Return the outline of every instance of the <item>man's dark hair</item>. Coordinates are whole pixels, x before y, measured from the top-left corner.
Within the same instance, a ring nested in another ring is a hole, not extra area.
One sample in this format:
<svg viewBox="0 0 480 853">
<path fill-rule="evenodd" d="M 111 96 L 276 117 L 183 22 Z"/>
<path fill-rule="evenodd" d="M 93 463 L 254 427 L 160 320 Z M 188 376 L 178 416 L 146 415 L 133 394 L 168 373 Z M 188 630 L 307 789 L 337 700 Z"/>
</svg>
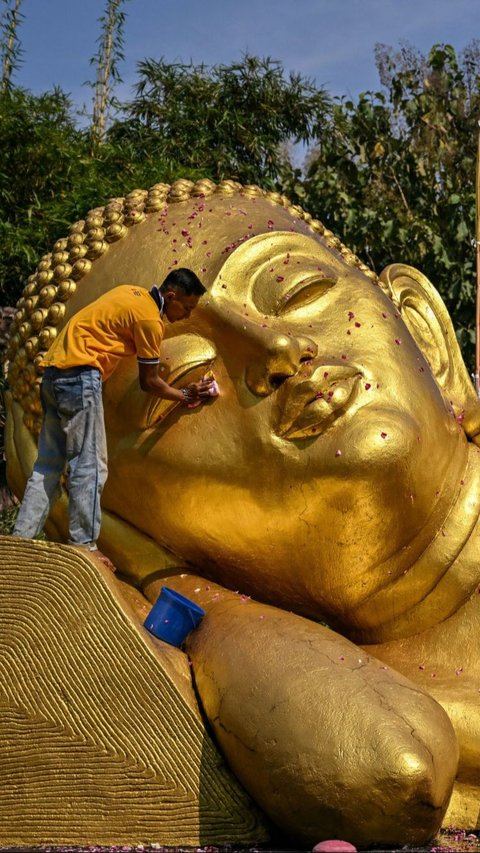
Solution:
<svg viewBox="0 0 480 853">
<path fill-rule="evenodd" d="M 179 268 L 170 272 L 165 279 L 160 288 L 160 292 L 164 293 L 170 289 L 182 291 L 186 296 L 202 296 L 206 291 L 206 289 L 195 273 L 191 270 L 187 268 Z"/>
</svg>

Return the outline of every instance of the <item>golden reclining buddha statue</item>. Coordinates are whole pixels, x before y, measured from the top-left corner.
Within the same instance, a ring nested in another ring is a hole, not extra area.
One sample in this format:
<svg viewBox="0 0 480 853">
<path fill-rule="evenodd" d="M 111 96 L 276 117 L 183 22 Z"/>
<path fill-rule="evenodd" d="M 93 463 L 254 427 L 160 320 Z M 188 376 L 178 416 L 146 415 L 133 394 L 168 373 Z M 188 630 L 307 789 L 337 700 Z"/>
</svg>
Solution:
<svg viewBox="0 0 480 853">
<path fill-rule="evenodd" d="M 7 449 L 9 483 L 20 497 L 33 462 L 40 415 L 38 362 L 67 318 L 108 289 L 127 282 L 148 288 L 176 266 L 193 268 L 209 290 L 190 320 L 168 327 L 162 350 L 162 376 L 181 385 L 213 371 L 221 390 L 218 400 L 191 411 L 145 395 L 138 386 L 136 359 L 125 359 L 104 387 L 109 463 L 100 546 L 119 568 L 115 578 L 94 559 L 66 545 L 66 494 L 55 505 L 46 528 L 50 542 L 2 539 L 4 612 L 8 614 L 3 695 L 11 774 L 3 784 L 1 841 L 189 844 L 264 841 L 278 829 L 303 844 L 338 836 L 357 844 L 425 843 L 442 825 L 479 826 L 480 740 L 480 563 L 478 559 L 480 496 L 480 409 L 444 305 L 430 281 L 412 267 L 393 263 L 378 278 L 318 221 L 280 195 L 233 182 L 183 181 L 133 192 L 87 214 L 40 262 L 19 303 L 9 349 Z M 207 617 L 187 641 L 186 654 L 150 637 L 141 621 L 165 584 L 202 605 Z"/>
</svg>

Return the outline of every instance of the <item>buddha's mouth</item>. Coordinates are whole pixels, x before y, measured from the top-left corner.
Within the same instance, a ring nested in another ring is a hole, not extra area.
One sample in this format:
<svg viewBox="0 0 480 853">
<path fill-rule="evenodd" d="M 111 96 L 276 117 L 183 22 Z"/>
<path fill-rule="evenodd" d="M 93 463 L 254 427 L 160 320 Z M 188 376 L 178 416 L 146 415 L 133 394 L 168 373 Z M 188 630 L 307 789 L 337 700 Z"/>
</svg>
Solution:
<svg viewBox="0 0 480 853">
<path fill-rule="evenodd" d="M 321 434 L 338 420 L 354 402 L 356 397 L 362 375 L 354 365 L 332 363 L 319 365 L 312 362 L 307 371 L 303 370 L 300 378 L 296 376 L 286 381 L 278 391 L 278 398 L 281 408 L 281 415 L 276 431 L 279 436 L 289 439 L 308 438 Z"/>
</svg>

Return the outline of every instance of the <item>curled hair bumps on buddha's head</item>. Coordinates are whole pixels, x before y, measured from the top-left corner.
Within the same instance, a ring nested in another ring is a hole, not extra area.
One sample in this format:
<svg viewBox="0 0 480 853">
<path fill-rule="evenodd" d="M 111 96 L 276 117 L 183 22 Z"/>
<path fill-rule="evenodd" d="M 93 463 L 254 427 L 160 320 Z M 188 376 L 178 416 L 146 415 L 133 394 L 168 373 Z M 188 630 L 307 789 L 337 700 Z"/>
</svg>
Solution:
<svg viewBox="0 0 480 853">
<path fill-rule="evenodd" d="M 378 282 L 377 275 L 351 253 L 322 223 L 278 193 L 264 190 L 254 185 L 243 186 L 236 181 L 224 180 L 217 184 L 208 179 L 201 179 L 195 182 L 180 178 L 172 185 L 157 183 L 148 190 L 134 189 L 123 198 L 112 198 L 103 206 L 89 210 L 85 218 L 72 224 L 66 236 L 56 241 L 51 251 L 42 256 L 35 270 L 29 277 L 18 302 L 10 333 L 6 356 L 9 380 L 13 398 L 23 410 L 23 423 L 34 435 L 39 433 L 42 414 L 40 397 L 41 365 L 44 356 L 55 339 L 57 331 L 68 315 L 68 304 L 72 296 L 83 287 L 97 261 L 104 257 L 111 245 L 122 242 L 131 231 L 150 218 L 157 220 L 170 208 L 191 200 L 199 202 L 208 198 L 228 199 L 238 194 L 245 200 L 263 200 L 284 209 L 341 256 L 346 263 L 359 269 L 371 280 Z M 171 270 L 177 274 L 181 270 Z"/>
<path fill-rule="evenodd" d="M 161 293 L 165 293 L 172 289 L 180 291 L 188 296 L 202 296 L 206 291 L 206 289 L 196 274 L 191 270 L 187 268 L 180 268 L 171 271 L 164 280 L 160 288 Z"/>
<path fill-rule="evenodd" d="M 380 288 L 397 306 L 418 345 L 430 361 L 434 373 L 448 400 L 452 400 L 463 420 L 468 436 L 480 435 L 480 407 L 471 386 L 452 329 L 446 334 L 445 310 L 422 275 L 395 264 L 379 278 L 318 220 L 281 194 L 227 180 L 215 184 L 206 178 L 198 181 L 178 180 L 172 186 L 160 183 L 147 190 L 135 189 L 124 198 L 110 199 L 105 206 L 91 209 L 84 219 L 72 224 L 67 235 L 56 241 L 51 251 L 43 256 L 24 287 L 11 328 L 7 353 L 8 375 L 13 398 L 23 411 L 23 423 L 34 435 L 39 433 L 42 414 L 40 396 L 41 364 L 59 329 L 71 312 L 71 298 L 82 293 L 95 271 L 95 266 L 116 244 L 120 244 L 143 223 L 150 228 L 153 222 L 162 242 L 168 233 L 165 223 L 168 211 L 173 207 L 179 210 L 186 201 L 196 206 L 185 228 L 190 228 L 201 208 L 206 219 L 211 214 L 205 199 L 222 203 L 237 196 L 239 219 L 245 215 L 247 202 L 258 207 L 274 205 L 292 218 L 288 223 L 283 217 L 283 228 L 309 234 L 330 250 L 338 260 L 362 273 L 364 278 Z M 216 275 L 225 256 L 246 239 L 255 236 L 254 228 L 246 235 L 239 231 L 234 242 L 224 243 L 224 225 L 217 234 L 217 257 L 201 266 L 197 258 L 197 271 L 208 276 Z M 206 289 L 191 268 L 172 269 L 161 286 L 173 287 L 186 293 L 202 295 Z M 172 242 L 176 245 L 169 256 L 180 250 L 183 228 Z M 184 255 L 190 261 L 191 242 L 186 234 Z M 156 280 L 157 270 L 149 267 L 146 281 Z M 260 230 L 270 233 L 274 222 L 268 219 Z M 445 350 L 431 344 L 446 343 L 446 356 L 439 357 Z M 122 258 L 127 258 L 129 249 L 124 248 Z M 208 245 L 206 255 L 210 258 L 212 246 Z M 229 215 L 231 211 L 222 211 L 221 217 Z M 194 225 L 201 227 L 199 219 Z"/>
</svg>

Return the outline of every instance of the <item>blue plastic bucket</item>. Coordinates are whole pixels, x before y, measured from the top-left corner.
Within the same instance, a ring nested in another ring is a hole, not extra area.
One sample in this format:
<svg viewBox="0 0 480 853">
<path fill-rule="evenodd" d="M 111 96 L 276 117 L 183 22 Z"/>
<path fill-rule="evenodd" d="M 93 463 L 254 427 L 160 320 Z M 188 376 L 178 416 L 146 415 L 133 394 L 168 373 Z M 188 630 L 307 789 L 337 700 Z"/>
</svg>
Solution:
<svg viewBox="0 0 480 853">
<path fill-rule="evenodd" d="M 162 587 L 159 597 L 146 619 L 144 625 L 150 633 L 172 645 L 181 646 L 190 632 L 198 626 L 206 612 L 192 601 L 173 590 L 167 587 Z"/>
</svg>

